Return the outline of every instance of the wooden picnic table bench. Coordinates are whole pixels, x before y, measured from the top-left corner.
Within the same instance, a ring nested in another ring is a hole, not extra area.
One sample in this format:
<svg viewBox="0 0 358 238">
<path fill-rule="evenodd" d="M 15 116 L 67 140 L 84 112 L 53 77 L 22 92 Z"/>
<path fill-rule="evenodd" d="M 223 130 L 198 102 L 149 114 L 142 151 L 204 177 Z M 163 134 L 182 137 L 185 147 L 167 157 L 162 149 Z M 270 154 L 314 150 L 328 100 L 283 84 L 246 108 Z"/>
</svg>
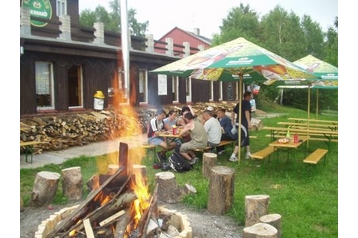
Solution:
<svg viewBox="0 0 358 238">
<path fill-rule="evenodd" d="M 305 163 L 310 164 L 317 164 L 320 160 L 321 159 L 326 157 L 326 155 L 328 151 L 329 150 L 323 149 L 317 149 L 302 161 Z M 324 158 L 324 163 L 325 161 L 325 159 Z"/>
<path fill-rule="evenodd" d="M 312 129 L 310 128 L 321 130 L 325 130 L 323 129 L 330 130 L 334 130 L 338 131 L 338 124 L 336 125 L 329 124 L 323 123 L 322 124 L 316 123 L 310 124 L 312 123 L 302 122 L 288 122 L 282 121 L 284 122 L 278 122 L 277 124 L 279 125 L 290 126 L 290 128 L 296 128 L 301 129 L 308 128 Z"/>
<path fill-rule="evenodd" d="M 47 143 L 49 142 L 33 141 L 28 141 L 26 142 L 20 141 L 20 147 L 24 147 L 25 157 L 25 161 L 28 163 L 32 163 L 33 161 L 33 146 L 36 145 Z M 31 157 L 30 161 L 28 161 L 28 155 L 32 156 Z"/>
<path fill-rule="evenodd" d="M 338 121 L 330 120 L 315 119 L 301 118 L 288 118 L 289 121 L 302 122 L 308 122 L 306 121 L 317 123 L 315 122 L 319 123 L 323 123 L 328 124 L 338 125 Z"/>
</svg>

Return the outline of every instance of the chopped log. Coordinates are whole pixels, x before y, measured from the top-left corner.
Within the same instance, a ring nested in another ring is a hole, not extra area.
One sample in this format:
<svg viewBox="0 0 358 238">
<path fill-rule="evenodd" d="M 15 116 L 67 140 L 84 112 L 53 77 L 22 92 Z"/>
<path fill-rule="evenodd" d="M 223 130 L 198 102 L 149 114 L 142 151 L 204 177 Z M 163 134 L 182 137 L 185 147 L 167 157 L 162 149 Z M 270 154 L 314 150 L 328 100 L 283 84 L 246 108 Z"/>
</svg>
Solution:
<svg viewBox="0 0 358 238">
<path fill-rule="evenodd" d="M 251 126 L 252 124 L 251 130 L 258 131 L 262 130 L 263 126 L 264 126 L 262 120 L 257 118 L 251 118 Z"/>
<path fill-rule="evenodd" d="M 212 167 L 216 165 L 217 161 L 217 155 L 214 153 L 203 153 L 202 173 L 203 176 L 207 178 L 211 177 L 210 176 Z"/>
<path fill-rule="evenodd" d="M 243 230 L 243 238 L 277 238 L 277 229 L 274 227 L 268 224 L 262 223 L 257 223 L 252 226 L 246 227 Z"/>
<path fill-rule="evenodd" d="M 59 173 L 44 171 L 42 171 L 37 173 L 34 184 L 32 192 L 30 204 L 37 207 L 43 206 L 51 203 L 53 200 L 55 196 L 57 189 L 60 177 Z"/>
<path fill-rule="evenodd" d="M 164 202 L 171 203 L 176 203 L 180 201 L 180 197 L 181 191 L 178 185 L 177 184 L 176 179 L 174 173 L 170 172 L 160 172 L 156 174 L 155 173 L 156 178 L 156 182 L 158 185 L 158 198 Z"/>
<path fill-rule="evenodd" d="M 269 214 L 268 213 L 269 200 L 270 196 L 266 195 L 247 195 L 249 196 L 245 196 L 245 227 L 248 227 L 253 225 L 259 222 L 261 216 Z"/>
<path fill-rule="evenodd" d="M 101 194 L 103 188 L 105 187 L 121 173 L 124 167 L 120 167 L 117 172 L 110 177 L 99 187 L 91 192 L 83 203 L 74 211 L 66 218 L 60 223 L 48 234 L 47 238 L 55 237 L 59 232 L 64 232 L 64 233 L 79 220 L 83 218 L 86 214 L 87 210 L 89 210 L 91 205 L 93 204 L 93 202 L 99 194 Z"/>
<path fill-rule="evenodd" d="M 228 211 L 231 207 L 233 203 L 234 191 L 234 185 L 235 169 L 224 166 L 213 166 L 210 176 L 209 189 L 208 207 L 208 211 L 212 213 L 217 215 L 221 215 Z"/>
<path fill-rule="evenodd" d="M 70 200 L 74 200 L 76 201 L 82 199 L 83 191 L 83 179 L 81 171 L 81 167 L 77 166 L 78 167 L 74 167 L 63 169 L 61 170 L 63 178 L 62 185 L 62 189 L 64 196 L 65 196 Z"/>
<path fill-rule="evenodd" d="M 279 214 L 268 214 L 260 217 L 260 221 L 261 223 L 265 223 L 271 225 L 277 229 L 277 238 L 281 238 L 281 215 Z"/>
<path fill-rule="evenodd" d="M 84 224 L 86 235 L 87 238 L 95 238 L 92 228 L 91 224 L 89 220 L 90 219 L 85 219 L 83 222 Z"/>
<path fill-rule="evenodd" d="M 120 211 L 112 215 L 99 223 L 100 226 L 104 226 L 121 216 L 126 212 L 123 210 Z"/>
<path fill-rule="evenodd" d="M 121 218 L 116 224 L 115 232 L 113 233 L 114 237 L 115 238 L 123 238 L 125 234 L 127 226 L 129 223 L 131 218 L 130 217 L 130 208 L 126 208 L 124 209 L 125 213 L 124 214 Z"/>
<path fill-rule="evenodd" d="M 112 175 L 119 169 L 119 165 L 113 164 L 109 164 L 108 167 L 107 173 L 108 175 Z"/>
</svg>

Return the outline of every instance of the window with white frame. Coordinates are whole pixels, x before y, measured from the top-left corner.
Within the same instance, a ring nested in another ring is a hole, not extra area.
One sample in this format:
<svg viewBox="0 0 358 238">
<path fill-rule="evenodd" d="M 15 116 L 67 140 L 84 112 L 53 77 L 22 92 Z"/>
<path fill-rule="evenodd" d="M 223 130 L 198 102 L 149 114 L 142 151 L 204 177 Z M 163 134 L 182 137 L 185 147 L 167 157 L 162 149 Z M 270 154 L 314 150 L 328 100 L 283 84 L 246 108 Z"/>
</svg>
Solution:
<svg viewBox="0 0 358 238">
<path fill-rule="evenodd" d="M 56 12 L 57 16 L 67 15 L 67 0 L 56 0 Z"/>
<path fill-rule="evenodd" d="M 38 61 L 35 64 L 36 89 L 36 91 L 37 109 L 54 109 L 54 91 L 53 84 L 54 86 L 53 79 L 53 67 L 52 63 L 48 62 L 44 62 Z"/>
<path fill-rule="evenodd" d="M 139 72 L 139 99 L 140 103 L 147 103 L 148 99 L 147 93 L 148 91 L 147 75 L 147 71 L 142 69 L 140 69 Z"/>
</svg>

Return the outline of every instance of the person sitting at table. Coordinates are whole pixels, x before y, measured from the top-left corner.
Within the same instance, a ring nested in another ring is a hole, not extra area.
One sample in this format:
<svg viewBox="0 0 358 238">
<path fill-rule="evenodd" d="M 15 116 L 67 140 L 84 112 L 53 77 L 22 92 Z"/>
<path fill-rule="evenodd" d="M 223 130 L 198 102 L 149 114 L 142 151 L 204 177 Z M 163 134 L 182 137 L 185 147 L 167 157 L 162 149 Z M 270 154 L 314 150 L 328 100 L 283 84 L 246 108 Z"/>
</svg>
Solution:
<svg viewBox="0 0 358 238">
<path fill-rule="evenodd" d="M 164 129 L 167 131 L 172 131 L 173 126 L 176 126 L 177 116 L 177 112 L 174 110 L 169 110 L 168 115 L 164 120 L 163 118 Z M 180 139 L 181 138 L 174 138 L 173 141 L 175 141 L 177 145 L 180 145 L 182 143 Z"/>
<path fill-rule="evenodd" d="M 184 135 L 189 132 L 191 139 L 191 140 L 187 142 L 185 142 L 180 146 L 179 151 L 182 156 L 189 161 L 190 164 L 192 165 L 196 163 L 198 159 L 195 154 L 194 150 L 197 149 L 203 149 L 207 147 L 208 140 L 208 136 L 203 125 L 202 124 L 198 119 L 193 116 L 191 112 L 189 112 L 184 114 L 184 119 L 186 123 L 184 127 L 179 134 L 180 136 Z"/>
<path fill-rule="evenodd" d="M 189 112 L 195 117 L 195 113 L 190 105 L 182 107 L 181 114 L 177 119 L 176 124 L 178 126 L 182 128 L 186 125 L 186 122 L 184 118 L 184 115 Z M 183 135 L 181 139 L 182 142 L 187 142 L 191 140 L 190 135 L 191 134 L 187 133 Z"/>
<path fill-rule="evenodd" d="M 217 111 L 217 119 L 218 119 L 222 129 L 221 141 L 225 140 L 226 141 L 236 141 L 238 140 L 238 136 L 237 131 L 238 130 L 233 130 L 233 125 L 232 125 L 230 117 L 226 115 L 226 110 L 223 108 L 219 108 Z M 220 154 L 225 153 L 224 146 L 220 146 L 218 147 L 217 148 L 217 153 Z M 235 132 L 236 131 L 236 133 L 232 133 Z"/>
<path fill-rule="evenodd" d="M 154 117 L 149 121 L 147 130 L 148 142 L 149 144 L 158 145 L 162 148 L 162 150 L 156 154 L 157 158 L 160 163 L 162 163 L 166 161 L 166 152 L 174 149 L 176 145 L 176 142 L 172 141 L 169 143 L 167 143 L 164 137 L 159 136 L 159 133 L 164 131 L 163 120 L 166 116 L 166 112 L 161 108 L 156 111 L 155 117 Z"/>
<path fill-rule="evenodd" d="M 206 130 L 208 137 L 208 146 L 212 149 L 209 151 L 213 152 L 213 149 L 220 144 L 222 133 L 221 126 L 219 121 L 213 117 L 213 112 L 208 110 L 206 110 L 202 113 L 202 117 L 204 121 L 204 129 Z"/>
</svg>

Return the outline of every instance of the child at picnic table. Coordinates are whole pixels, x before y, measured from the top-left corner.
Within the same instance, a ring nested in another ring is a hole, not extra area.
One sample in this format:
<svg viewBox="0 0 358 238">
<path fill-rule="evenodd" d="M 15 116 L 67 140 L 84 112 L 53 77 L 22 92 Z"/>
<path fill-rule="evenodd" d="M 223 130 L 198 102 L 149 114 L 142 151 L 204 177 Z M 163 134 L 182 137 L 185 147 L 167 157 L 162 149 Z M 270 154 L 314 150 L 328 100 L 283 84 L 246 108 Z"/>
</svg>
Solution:
<svg viewBox="0 0 358 238">
<path fill-rule="evenodd" d="M 156 153 L 157 158 L 160 163 L 162 163 L 166 161 L 166 152 L 174 149 L 176 145 L 176 142 L 174 141 L 167 143 L 164 137 L 159 136 L 160 134 L 158 133 L 165 131 L 164 128 L 163 120 L 166 116 L 166 111 L 165 113 L 164 109 L 161 108 L 156 111 L 156 115 L 149 121 L 147 130 L 148 142 L 149 144 L 158 145 L 163 149 L 161 151 Z"/>
</svg>

